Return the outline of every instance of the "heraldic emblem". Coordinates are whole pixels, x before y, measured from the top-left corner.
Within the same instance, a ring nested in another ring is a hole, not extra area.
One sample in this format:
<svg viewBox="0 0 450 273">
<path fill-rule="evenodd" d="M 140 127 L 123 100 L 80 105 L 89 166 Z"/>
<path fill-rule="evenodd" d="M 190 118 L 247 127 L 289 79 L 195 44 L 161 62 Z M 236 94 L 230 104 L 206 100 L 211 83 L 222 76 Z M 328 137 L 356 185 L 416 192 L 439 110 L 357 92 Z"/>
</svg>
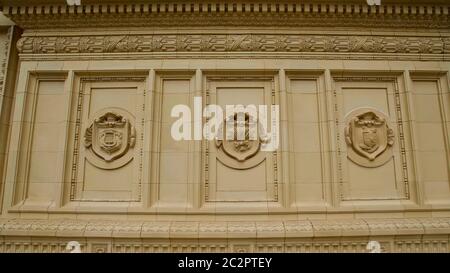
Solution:
<svg viewBox="0 0 450 273">
<path fill-rule="evenodd" d="M 262 136 L 261 131 L 257 132 L 257 128 L 262 129 L 261 124 L 256 125 L 256 118 L 251 116 L 247 113 L 241 113 L 245 117 L 242 119 L 238 118 L 239 113 L 235 113 L 224 120 L 219 130 L 219 134 L 223 137 L 216 137 L 216 147 L 223 150 L 224 153 L 230 157 L 240 162 L 242 162 L 256 155 L 261 148 L 261 144 L 266 143 L 268 138 Z M 253 124 L 255 127 L 255 137 L 252 138 L 250 129 Z M 244 132 L 244 137 L 238 138 L 238 132 L 239 129 Z M 228 125 L 233 124 L 233 127 Z"/>
<path fill-rule="evenodd" d="M 127 153 L 130 148 L 134 147 L 135 143 L 135 130 L 130 121 L 130 120 L 119 114 L 113 111 L 107 111 L 95 118 L 90 126 L 86 129 L 85 136 L 85 147 L 90 148 L 95 155 L 106 162 L 111 162 L 122 157 L 123 155 Z"/>
<path fill-rule="evenodd" d="M 374 109 L 358 109 L 350 113 L 348 123 L 345 129 L 345 139 L 347 144 L 352 148 L 349 157 L 355 162 L 365 166 L 372 167 L 379 166 L 387 161 L 383 159 L 379 159 L 382 154 L 394 144 L 394 135 L 393 131 L 389 126 L 386 118 L 384 114 Z M 364 160 L 368 162 L 361 164 Z"/>
</svg>

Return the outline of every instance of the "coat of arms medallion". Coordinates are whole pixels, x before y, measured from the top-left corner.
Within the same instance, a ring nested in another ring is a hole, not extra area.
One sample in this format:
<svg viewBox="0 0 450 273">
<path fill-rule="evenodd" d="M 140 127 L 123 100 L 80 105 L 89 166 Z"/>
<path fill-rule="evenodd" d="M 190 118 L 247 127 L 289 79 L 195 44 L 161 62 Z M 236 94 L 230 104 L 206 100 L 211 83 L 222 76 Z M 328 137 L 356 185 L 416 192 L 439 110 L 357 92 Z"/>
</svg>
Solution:
<svg viewBox="0 0 450 273">
<path fill-rule="evenodd" d="M 91 163 L 99 167 L 108 169 L 116 167 L 117 164 L 107 165 L 125 157 L 127 158 L 118 164 L 122 166 L 130 161 L 132 156 L 129 151 L 129 150 L 135 146 L 136 136 L 135 128 L 132 124 L 130 115 L 123 110 L 119 109 L 106 109 L 94 115 L 95 116 L 89 126 L 85 131 L 84 140 L 85 147 L 90 151 L 88 159 Z"/>
<path fill-rule="evenodd" d="M 367 108 L 362 109 L 356 109 L 349 114 L 347 120 L 347 125 L 345 129 L 345 140 L 350 149 L 348 149 L 348 157 L 354 162 L 360 165 L 368 167 L 377 167 L 382 165 L 388 161 L 390 157 L 390 148 L 394 143 L 394 133 L 389 124 L 387 117 L 381 112 L 375 109 Z"/>
</svg>

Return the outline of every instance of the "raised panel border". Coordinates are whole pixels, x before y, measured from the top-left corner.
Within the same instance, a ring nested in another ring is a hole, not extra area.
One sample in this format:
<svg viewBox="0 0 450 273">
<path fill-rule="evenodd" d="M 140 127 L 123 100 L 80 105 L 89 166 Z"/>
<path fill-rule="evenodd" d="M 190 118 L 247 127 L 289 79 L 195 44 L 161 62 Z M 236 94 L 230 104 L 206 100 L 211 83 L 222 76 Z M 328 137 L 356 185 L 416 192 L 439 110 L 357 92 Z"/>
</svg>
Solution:
<svg viewBox="0 0 450 273">
<path fill-rule="evenodd" d="M 204 71 L 203 76 L 204 89 L 203 100 L 205 106 L 212 103 L 211 98 L 212 94 L 211 87 L 212 82 L 256 81 L 269 82 L 271 87 L 271 105 L 279 104 L 280 100 L 279 95 L 279 81 L 277 71 L 266 71 L 264 72 L 252 70 L 238 71 L 240 70 L 231 70 L 229 71 Z M 210 155 L 208 141 L 203 140 L 201 145 L 202 151 L 202 189 L 201 200 L 202 207 L 207 208 L 212 206 L 222 208 L 225 210 L 231 209 L 235 206 L 228 206 L 226 201 L 214 201 L 209 199 L 210 191 L 210 165 L 209 167 Z M 279 151 L 273 151 L 273 174 L 274 194 L 272 198 L 262 202 L 268 205 L 263 207 L 267 210 L 267 206 L 281 209 L 284 205 L 284 193 L 283 186 L 286 187 L 282 180 L 280 175 L 281 165 L 281 155 Z M 241 210 L 260 210 L 259 206 L 255 204 L 251 205 L 248 204 L 258 202 L 233 202 L 233 205 L 237 203 L 241 205 Z"/>
<path fill-rule="evenodd" d="M 136 154 L 140 154 L 137 177 L 138 176 L 137 188 L 134 192 L 135 197 L 131 199 L 121 200 L 122 199 L 106 200 L 91 200 L 81 199 L 78 197 L 80 192 L 77 185 L 81 182 L 78 177 L 78 171 L 81 153 L 80 153 L 82 134 L 82 119 L 83 117 L 85 88 L 87 83 L 104 82 L 119 82 L 130 83 L 134 82 L 145 83 L 147 76 L 124 76 L 100 75 L 90 76 L 81 75 L 76 79 L 77 83 L 73 92 L 76 93 L 76 100 L 74 100 L 76 113 L 73 113 L 73 117 L 75 126 L 73 133 L 73 137 L 71 141 L 73 141 L 70 157 L 67 161 L 70 166 L 66 175 L 69 187 L 64 191 L 68 193 L 66 203 L 74 202 L 78 203 L 83 202 L 87 203 L 94 202 L 141 202 L 142 198 L 143 165 L 144 149 L 144 131 L 145 118 L 144 114 L 146 110 L 146 101 L 147 89 L 145 85 L 143 87 L 142 94 L 141 120 L 136 119 L 136 124 L 141 122 L 142 128 L 137 136 L 142 145 Z"/>
<path fill-rule="evenodd" d="M 342 150 L 340 139 L 344 137 L 344 133 L 340 130 L 339 125 L 342 121 L 340 119 L 341 115 L 340 108 L 337 97 L 338 95 L 338 91 L 336 87 L 333 88 L 333 94 L 334 114 L 335 120 L 337 145 L 336 149 L 337 165 L 337 174 L 339 189 L 339 199 L 341 202 L 352 201 L 375 201 L 406 200 L 410 200 L 410 172 L 408 169 L 408 161 L 407 157 L 409 153 L 406 148 L 405 131 L 403 123 L 405 117 L 403 111 L 402 99 L 404 100 L 400 93 L 399 84 L 399 77 L 397 76 L 380 73 L 382 75 L 373 75 L 373 73 L 368 73 L 364 76 L 363 72 L 360 74 L 336 75 L 332 75 L 333 84 L 336 82 L 384 82 L 392 84 L 394 95 L 394 100 L 395 106 L 398 137 L 400 148 L 400 155 L 402 175 L 402 182 L 403 196 L 396 198 L 351 198 L 344 196 L 344 186 L 343 159 L 346 156 Z"/>
<path fill-rule="evenodd" d="M 14 211 L 20 209 L 26 209 L 28 206 L 34 210 L 45 209 L 53 200 L 39 204 L 34 204 L 29 206 L 26 202 L 28 189 L 28 182 L 30 160 L 31 154 L 32 137 L 34 129 L 34 125 L 39 83 L 41 81 L 60 81 L 65 83 L 63 91 L 67 101 L 68 87 L 67 83 L 68 75 L 65 73 L 45 73 L 27 72 L 26 86 L 24 92 L 16 95 L 16 107 L 19 106 L 21 110 L 21 117 L 15 121 L 19 123 L 19 137 L 18 144 L 21 147 L 27 147 L 25 149 L 17 147 L 17 163 L 16 168 L 14 171 L 14 185 L 10 211 Z M 59 173 L 60 180 L 63 180 L 63 171 Z"/>
<path fill-rule="evenodd" d="M 327 103 L 327 93 L 325 81 L 325 75 L 323 70 L 313 71 L 286 70 L 286 92 L 292 93 L 291 84 L 291 80 L 312 80 L 316 82 L 316 89 L 317 101 L 320 142 L 320 153 L 322 185 L 322 198 L 323 203 L 319 204 L 318 203 L 310 204 L 306 202 L 299 201 L 297 196 L 291 196 L 291 205 L 296 207 L 300 210 L 307 207 L 320 207 L 324 209 L 333 203 L 333 181 L 332 170 L 330 164 L 331 159 L 330 154 L 331 148 L 329 123 L 327 115 L 329 111 Z M 293 141 L 294 137 L 293 128 L 288 127 L 287 132 L 283 132 L 288 135 L 288 139 L 289 147 L 287 147 L 288 151 L 294 151 Z M 292 121 L 293 109 L 291 105 L 288 104 L 291 102 L 286 101 L 287 105 L 286 110 L 286 121 Z M 294 160 L 290 157 L 290 180 L 295 182 L 295 170 Z"/>
</svg>

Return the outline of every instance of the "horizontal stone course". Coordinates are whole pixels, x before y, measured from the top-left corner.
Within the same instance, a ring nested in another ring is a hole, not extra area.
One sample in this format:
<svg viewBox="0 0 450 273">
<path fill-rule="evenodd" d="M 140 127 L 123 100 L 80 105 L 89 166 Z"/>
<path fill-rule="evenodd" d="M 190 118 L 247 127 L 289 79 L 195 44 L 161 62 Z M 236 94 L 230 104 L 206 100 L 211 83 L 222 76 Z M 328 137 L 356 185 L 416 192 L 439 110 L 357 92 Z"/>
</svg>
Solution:
<svg viewBox="0 0 450 273">
<path fill-rule="evenodd" d="M 94 221 L 82 220 L 73 221 L 63 220 L 0 219 L 0 235 L 7 236 L 38 236 L 49 233 L 53 234 L 59 237 L 73 237 L 74 232 L 83 237 L 110 237 L 157 238 L 161 237 L 168 238 L 175 236 L 177 238 L 200 238 L 204 236 L 211 238 L 222 238 L 225 232 L 228 238 L 238 237 L 243 238 L 258 238 L 263 237 L 284 238 L 340 237 L 345 236 L 399 235 L 450 234 L 450 218 L 403 218 L 393 219 L 366 219 L 344 220 L 310 220 L 288 221 L 251 221 L 242 222 L 238 221 L 218 222 L 200 222 L 194 221 L 184 222 L 174 221 L 170 222 L 130 221 L 98 220 Z"/>
</svg>

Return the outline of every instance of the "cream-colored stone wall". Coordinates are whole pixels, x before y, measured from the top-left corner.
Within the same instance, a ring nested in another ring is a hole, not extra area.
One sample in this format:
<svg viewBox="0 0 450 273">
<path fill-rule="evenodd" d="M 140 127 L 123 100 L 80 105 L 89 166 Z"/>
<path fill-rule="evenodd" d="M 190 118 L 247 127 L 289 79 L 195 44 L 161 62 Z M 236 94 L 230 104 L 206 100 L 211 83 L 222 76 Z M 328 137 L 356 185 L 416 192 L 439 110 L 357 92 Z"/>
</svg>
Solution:
<svg viewBox="0 0 450 273">
<path fill-rule="evenodd" d="M 175 16 L 182 6 L 174 5 L 110 5 L 110 13 L 117 13 L 118 27 L 98 30 L 88 18 L 77 30 L 67 28 L 85 13 L 98 18 L 99 25 L 112 20 L 98 5 L 87 3 L 84 9 L 39 7 L 47 16 L 41 16 L 23 7 L 4 7 L 4 13 L 25 30 L 16 44 L 20 61 L 9 119 L 1 128 L 10 137 L 3 139 L 0 154 L 5 160 L 1 186 L 0 252 L 62 251 L 69 240 L 81 241 L 83 251 L 144 252 L 176 251 L 365 252 L 368 240 L 378 240 L 387 252 L 449 252 L 450 227 L 450 33 L 447 28 L 450 5 L 438 4 L 433 7 L 388 3 L 377 13 L 362 3 L 355 6 L 339 3 L 331 5 L 263 4 L 256 9 L 240 1 L 235 7 L 218 5 L 216 9 L 197 3 L 183 8 L 183 16 Z M 178 119 L 171 116 L 173 105 L 184 104 L 194 108 L 194 97 L 201 97 L 203 105 L 250 104 L 280 105 L 280 148 L 270 153 L 257 149 L 246 155 L 229 149 L 226 143 L 205 140 L 175 141 L 171 135 L 171 126 Z M 272 27 L 238 16 L 258 12 L 270 19 L 276 11 L 287 18 L 285 23 L 275 20 Z M 210 12 L 217 12 L 228 25 L 207 26 Z M 140 12 L 162 24 L 150 26 L 138 19 Z M 345 21 L 338 15 L 352 10 L 356 15 Z M 373 29 L 377 15 L 386 29 Z M 319 18 L 329 23 L 340 22 L 336 29 L 330 30 Z M 193 11 L 203 25 L 187 20 Z M 111 148 L 108 136 L 116 141 L 120 134 L 120 144 Z M 400 23 L 393 24 L 392 13 L 399 15 Z M 399 29 L 414 21 L 417 28 Z M 235 19 L 228 18 L 229 12 L 237 14 Z M 312 22 L 308 14 L 318 16 Z M 175 20 L 166 22 L 163 15 Z M 365 14 L 370 18 L 362 23 Z"/>
</svg>

